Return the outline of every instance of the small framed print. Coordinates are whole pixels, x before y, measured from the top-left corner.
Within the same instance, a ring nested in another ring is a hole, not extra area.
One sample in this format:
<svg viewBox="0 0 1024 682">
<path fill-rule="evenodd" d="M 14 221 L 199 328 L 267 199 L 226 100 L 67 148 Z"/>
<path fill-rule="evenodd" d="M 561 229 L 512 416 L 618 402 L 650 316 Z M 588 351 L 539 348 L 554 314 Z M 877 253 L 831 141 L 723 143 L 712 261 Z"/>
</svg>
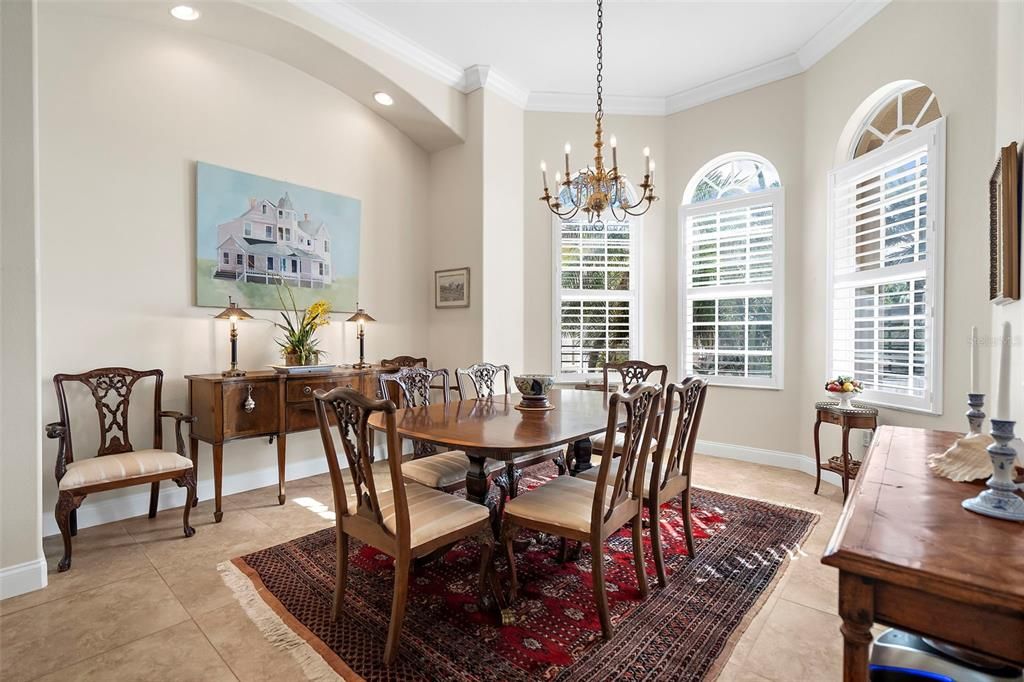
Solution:
<svg viewBox="0 0 1024 682">
<path fill-rule="evenodd" d="M 1017 144 L 1015 142 L 1002 148 L 989 184 L 990 204 L 990 301 L 996 304 L 1004 304 L 1020 299 L 1020 245 L 1019 184 Z"/>
<path fill-rule="evenodd" d="M 470 269 L 467 267 L 455 269 L 435 271 L 435 308 L 464 308 L 470 306 Z"/>
</svg>

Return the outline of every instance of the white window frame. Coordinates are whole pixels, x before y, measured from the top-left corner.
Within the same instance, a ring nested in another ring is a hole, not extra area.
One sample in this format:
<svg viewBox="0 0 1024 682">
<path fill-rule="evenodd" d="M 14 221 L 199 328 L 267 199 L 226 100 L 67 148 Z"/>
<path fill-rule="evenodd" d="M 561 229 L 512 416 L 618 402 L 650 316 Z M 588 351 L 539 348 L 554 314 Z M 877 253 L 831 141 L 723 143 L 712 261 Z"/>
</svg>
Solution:
<svg viewBox="0 0 1024 682">
<path fill-rule="evenodd" d="M 921 399 L 883 391 L 865 390 L 857 399 L 875 405 L 900 410 L 935 415 L 942 415 L 943 385 L 943 366 L 944 236 L 946 152 L 946 137 L 945 118 L 943 117 L 831 170 L 828 175 L 828 222 L 826 276 L 827 289 L 826 372 L 833 373 L 833 293 L 835 281 L 834 264 L 835 238 L 834 189 L 840 178 L 865 174 L 873 168 L 881 167 L 925 143 L 928 156 L 928 195 L 927 217 L 929 226 L 926 258 L 923 262 L 926 282 L 926 308 L 930 313 L 924 336 L 928 343 L 929 395 Z M 905 270 L 907 279 L 914 277 L 920 269 L 919 262 L 887 268 L 896 275 L 900 269 Z M 863 277 L 865 284 L 879 281 L 878 270 L 869 270 Z M 828 377 L 822 377 L 822 385 Z"/>
<path fill-rule="evenodd" d="M 642 346 L 642 274 L 640 266 L 643 257 L 642 248 L 643 240 L 641 236 L 643 228 L 643 218 L 630 216 L 628 221 L 630 234 L 630 290 L 609 296 L 607 291 L 593 292 L 570 290 L 569 297 L 576 300 L 628 300 L 630 304 L 630 337 L 629 358 L 638 358 Z M 563 223 L 568 222 L 552 216 L 552 253 L 553 265 L 552 294 L 553 292 L 551 340 L 552 373 L 555 377 L 556 382 L 563 383 L 583 382 L 594 377 L 583 373 L 561 373 L 561 314 L 563 294 L 562 286 L 561 231 Z M 604 222 L 620 222 L 612 220 Z"/>
<path fill-rule="evenodd" d="M 784 187 L 778 187 L 729 198 L 683 204 L 679 213 L 679 262 L 678 300 L 681 304 L 677 314 L 677 335 L 680 364 L 685 374 L 696 376 L 687 360 L 692 332 L 687 309 L 690 297 L 727 298 L 744 298 L 765 295 L 766 284 L 732 284 L 690 288 L 688 284 L 689 266 L 687 236 L 687 221 L 692 216 L 757 205 L 771 203 L 773 208 L 772 253 L 772 277 L 769 294 L 772 299 L 772 377 L 705 375 L 698 375 L 710 384 L 749 388 L 782 390 L 784 386 L 785 277 L 785 214 Z M 721 162 L 724 157 L 720 157 L 716 162 Z"/>
</svg>

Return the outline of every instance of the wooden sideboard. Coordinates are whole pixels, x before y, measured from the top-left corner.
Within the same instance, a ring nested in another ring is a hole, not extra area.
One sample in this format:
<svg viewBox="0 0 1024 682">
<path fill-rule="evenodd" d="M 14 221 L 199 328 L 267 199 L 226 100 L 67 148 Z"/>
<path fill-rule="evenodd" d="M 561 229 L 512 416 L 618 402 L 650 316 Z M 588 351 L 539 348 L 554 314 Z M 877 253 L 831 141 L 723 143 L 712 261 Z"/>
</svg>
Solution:
<svg viewBox="0 0 1024 682">
<path fill-rule="evenodd" d="M 945 451 L 961 434 L 882 425 L 866 456 L 822 562 L 839 569 L 839 612 L 844 640 L 844 681 L 868 681 L 868 659 L 872 624 L 878 622 L 965 647 L 1019 666 L 1024 665 L 1024 524 L 982 516 L 961 508 L 962 500 L 975 496 L 983 487 L 982 482 L 958 483 L 934 475 L 926 465 L 927 454 Z"/>
<path fill-rule="evenodd" d="M 193 465 L 197 467 L 199 440 L 212 445 L 215 494 L 215 521 L 220 522 L 223 515 L 221 506 L 222 488 L 223 451 L 225 442 L 262 437 L 277 439 L 279 505 L 285 502 L 286 434 L 318 428 L 313 403 L 313 391 L 345 387 L 354 388 L 370 398 L 379 398 L 379 373 L 392 370 L 374 366 L 366 369 L 337 368 L 325 373 L 286 375 L 270 371 L 252 371 L 241 377 L 225 377 L 220 374 L 186 375 L 189 385 L 189 414 L 195 417 L 190 434 L 190 452 Z"/>
</svg>

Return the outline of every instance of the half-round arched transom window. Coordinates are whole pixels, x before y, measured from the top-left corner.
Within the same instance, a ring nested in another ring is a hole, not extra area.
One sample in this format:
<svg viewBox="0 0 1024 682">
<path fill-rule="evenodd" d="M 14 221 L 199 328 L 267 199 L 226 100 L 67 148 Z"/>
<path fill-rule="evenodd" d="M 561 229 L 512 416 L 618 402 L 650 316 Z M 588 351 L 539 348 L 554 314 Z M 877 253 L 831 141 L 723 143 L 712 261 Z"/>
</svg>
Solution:
<svg viewBox="0 0 1024 682">
<path fill-rule="evenodd" d="M 740 196 L 769 189 L 781 187 L 779 176 L 774 167 L 764 159 L 745 155 L 728 155 L 719 158 L 702 168 L 691 181 L 684 196 L 684 203 L 689 204 Z"/>
<path fill-rule="evenodd" d="M 935 95 L 928 86 L 915 82 L 906 82 L 898 90 L 880 102 L 864 121 L 856 137 L 851 157 L 856 158 L 876 149 L 893 140 L 924 126 L 941 117 L 941 112 Z"/>
</svg>

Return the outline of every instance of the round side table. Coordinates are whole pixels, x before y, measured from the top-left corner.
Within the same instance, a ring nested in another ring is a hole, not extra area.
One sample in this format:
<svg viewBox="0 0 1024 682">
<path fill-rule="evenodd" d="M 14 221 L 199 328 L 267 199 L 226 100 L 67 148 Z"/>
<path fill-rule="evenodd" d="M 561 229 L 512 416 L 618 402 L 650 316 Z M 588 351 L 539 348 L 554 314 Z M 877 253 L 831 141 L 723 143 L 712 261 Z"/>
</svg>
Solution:
<svg viewBox="0 0 1024 682">
<path fill-rule="evenodd" d="M 858 472 L 860 463 L 852 459 L 849 448 L 849 433 L 851 429 L 870 429 L 873 434 L 877 427 L 878 410 L 863 403 L 852 402 L 850 407 L 841 407 L 838 401 L 823 401 L 815 404 L 817 417 L 814 428 L 814 443 L 817 478 L 814 493 L 818 494 L 820 486 L 822 470 L 828 470 L 838 474 L 841 478 L 844 502 L 849 492 L 849 481 L 855 478 Z M 823 422 L 838 425 L 842 430 L 842 453 L 823 462 L 821 458 L 819 435 L 820 427 Z"/>
</svg>

